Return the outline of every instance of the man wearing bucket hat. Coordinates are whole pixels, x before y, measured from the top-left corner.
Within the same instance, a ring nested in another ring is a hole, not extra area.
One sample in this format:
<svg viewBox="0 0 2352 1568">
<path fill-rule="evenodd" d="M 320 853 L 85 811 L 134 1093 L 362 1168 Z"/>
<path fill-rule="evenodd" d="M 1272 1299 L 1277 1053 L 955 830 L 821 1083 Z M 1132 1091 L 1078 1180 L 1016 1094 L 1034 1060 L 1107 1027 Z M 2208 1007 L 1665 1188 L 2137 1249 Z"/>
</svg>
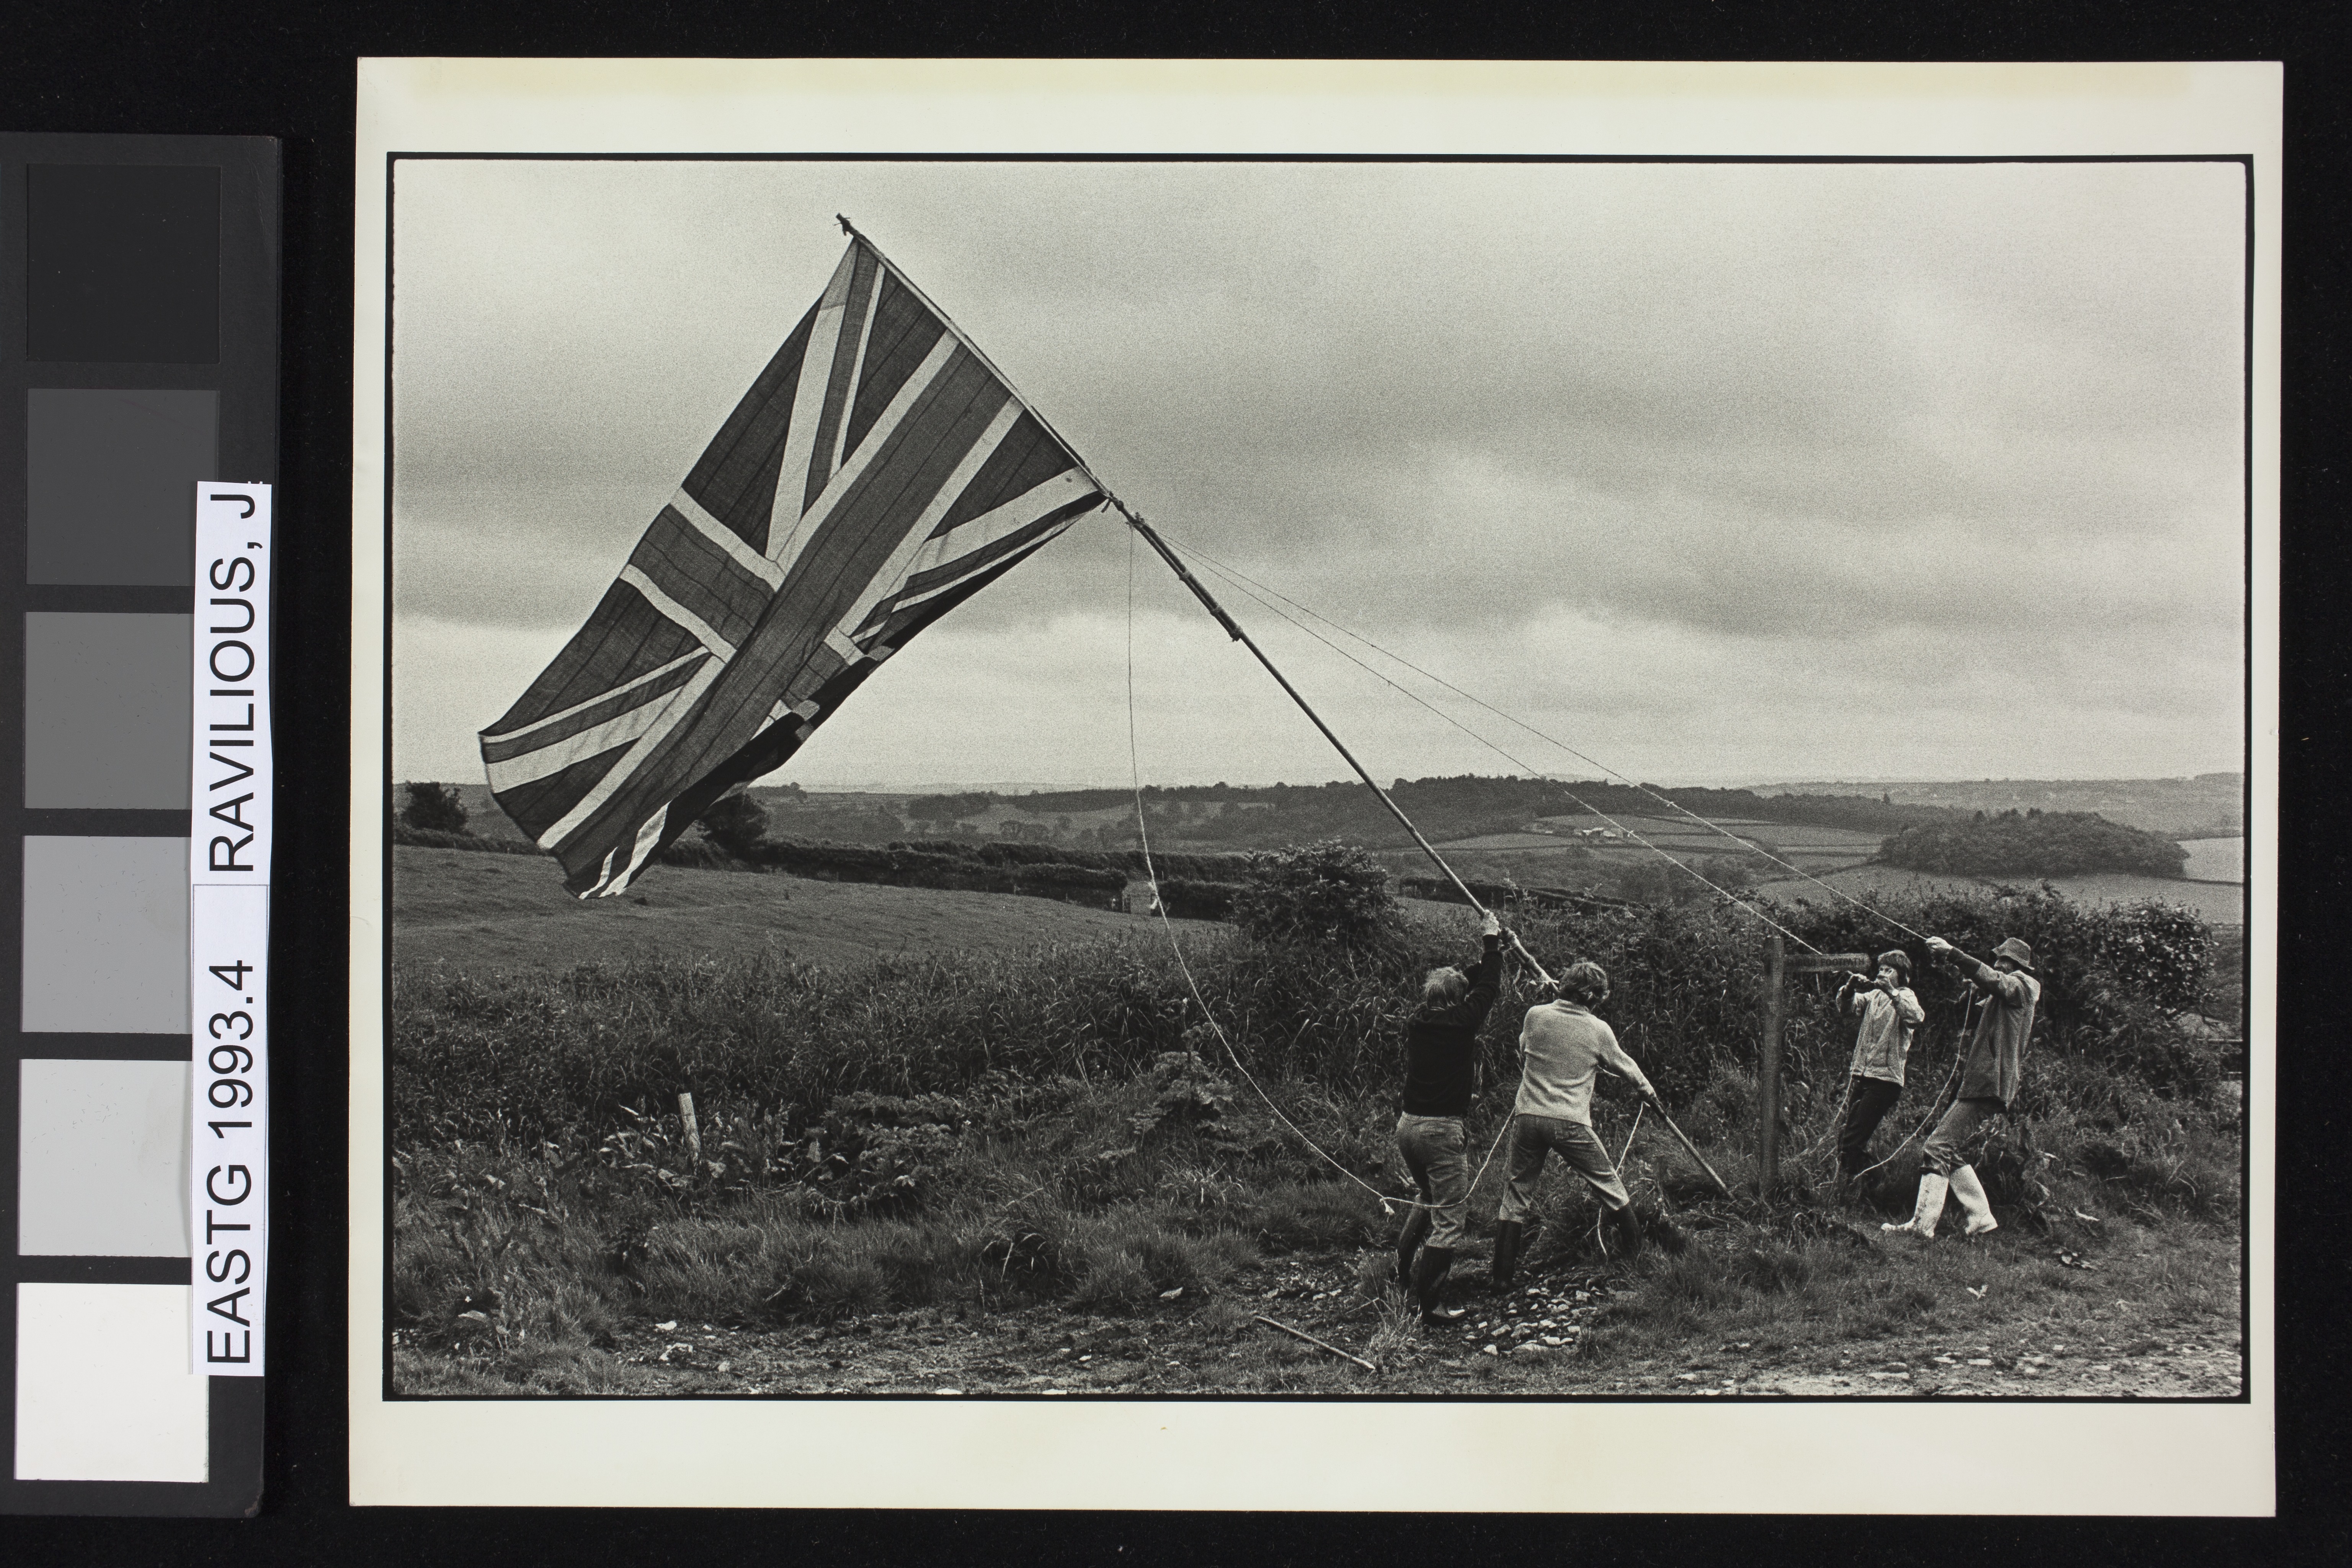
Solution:
<svg viewBox="0 0 2352 1568">
<path fill-rule="evenodd" d="M 1902 1094 L 1908 1049 L 1925 1013 L 1910 987 L 1911 963 L 1908 953 L 1895 948 L 1877 956 L 1874 977 L 1849 973 L 1838 994 L 1841 1010 L 1860 1016 L 1861 1023 L 1850 1068 L 1851 1080 L 1839 1135 L 1841 1184 L 1851 1181 L 1866 1167 L 1869 1139 Z"/>
<path fill-rule="evenodd" d="M 1998 1228 L 1981 1183 L 1972 1167 L 1959 1162 L 1958 1150 L 1973 1132 L 2012 1102 L 2020 1086 L 2022 1056 L 2032 1026 L 2042 984 L 2032 973 L 2034 958 L 2028 943 L 2012 935 L 1997 946 L 1991 965 L 1958 951 L 1939 936 L 1927 939 L 1930 951 L 1955 963 L 1971 982 L 1980 999 L 1978 1018 L 1967 1046 L 1955 1100 L 1925 1144 L 1926 1171 L 1921 1175 L 1914 1217 L 1905 1224 L 1883 1226 L 1885 1230 L 1932 1238 L 1948 1189 L 1966 1211 L 1966 1234 L 1972 1237 Z"/>
</svg>

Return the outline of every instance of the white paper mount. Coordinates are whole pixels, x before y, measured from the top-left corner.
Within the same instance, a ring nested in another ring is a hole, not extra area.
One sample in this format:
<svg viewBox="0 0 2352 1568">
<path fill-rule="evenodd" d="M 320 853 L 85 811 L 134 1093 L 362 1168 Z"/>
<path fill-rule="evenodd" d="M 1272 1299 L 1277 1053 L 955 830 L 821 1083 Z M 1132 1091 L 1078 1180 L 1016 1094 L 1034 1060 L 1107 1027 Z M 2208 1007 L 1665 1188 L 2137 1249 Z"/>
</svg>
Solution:
<svg viewBox="0 0 2352 1568">
<path fill-rule="evenodd" d="M 193 1069 L 190 1204 L 193 1274 L 190 1371 L 200 1375 L 262 1375 L 268 1247 L 267 1177 L 268 1110 L 267 996 L 272 781 L 269 639 L 271 486 L 201 481 L 197 488 L 192 682 L 193 705 L 189 935 Z"/>
</svg>

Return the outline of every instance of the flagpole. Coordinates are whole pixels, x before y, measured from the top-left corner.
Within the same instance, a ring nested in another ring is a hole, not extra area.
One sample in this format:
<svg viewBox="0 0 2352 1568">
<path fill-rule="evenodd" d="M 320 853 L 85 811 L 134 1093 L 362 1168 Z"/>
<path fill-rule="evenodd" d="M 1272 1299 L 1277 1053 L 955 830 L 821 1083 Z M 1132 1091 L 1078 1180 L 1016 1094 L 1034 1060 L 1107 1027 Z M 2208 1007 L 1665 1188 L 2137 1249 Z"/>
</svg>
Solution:
<svg viewBox="0 0 2352 1568">
<path fill-rule="evenodd" d="M 1034 418 L 1073 460 L 1083 474 L 1124 515 L 1127 509 L 1068 442 L 954 320 L 845 216 L 836 213 L 836 221 L 845 234 L 872 252 L 878 262 L 940 321 L 964 348 L 977 358 L 1031 417 Z"/>
<path fill-rule="evenodd" d="M 1069 456 L 1112 508 L 1150 545 L 1230 636 L 1251 652 L 1473 908 L 1485 917 L 1489 910 L 1285 676 L 1149 525 L 1111 489 L 967 333 L 867 237 L 840 213 L 835 219 L 845 233 L 873 253 L 878 262 L 919 300 L 991 373 Z M 1514 933 L 1513 946 L 1547 985 L 1557 983 Z"/>
<path fill-rule="evenodd" d="M 1474 909 L 1483 916 L 1490 912 L 1445 860 L 1286 678 L 1139 515 L 1106 489 L 1106 495 L 1131 528 L 1147 542 L 1234 639 L 1246 647 L 1306 715 Z M 1557 982 L 1514 933 L 1513 946 L 1548 986 Z"/>
</svg>

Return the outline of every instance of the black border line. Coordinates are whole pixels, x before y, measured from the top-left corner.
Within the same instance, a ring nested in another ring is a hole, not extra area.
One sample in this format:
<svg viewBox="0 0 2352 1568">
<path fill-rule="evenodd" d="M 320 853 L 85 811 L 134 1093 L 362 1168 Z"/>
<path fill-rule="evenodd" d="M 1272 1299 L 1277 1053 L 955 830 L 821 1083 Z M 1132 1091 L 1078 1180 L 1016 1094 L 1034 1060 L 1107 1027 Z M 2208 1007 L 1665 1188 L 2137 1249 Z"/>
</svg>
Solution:
<svg viewBox="0 0 2352 1568">
<path fill-rule="evenodd" d="M 383 800 L 389 805 L 394 788 L 392 752 L 394 279 L 397 166 L 402 162 L 890 163 L 1081 163 L 1885 165 L 2237 163 L 2244 180 L 2244 265 L 2242 279 L 2242 818 L 2251 829 L 2252 741 L 2253 382 L 2257 240 L 2253 153 L 1991 155 L 1402 154 L 858 153 L 387 152 L 383 279 Z M 724 1403 L 802 1404 L 936 1402 L 938 1393 L 587 1394 L 402 1394 L 394 1387 L 394 1250 L 393 1087 L 391 1071 L 394 847 L 388 827 L 381 826 L 383 930 L 381 1030 L 383 1227 L 380 1340 L 383 1403 L 402 1405 Z M 1703 1405 L 1701 1394 L 1447 1394 L 1154 1392 L 1097 1394 L 1072 1390 L 1062 1393 L 971 1393 L 959 1398 L 989 1403 L 1318 1405 Z M 2233 1395 L 2040 1394 L 1896 1395 L 1750 1394 L 1730 1396 L 1738 1405 L 1874 1405 L 1890 1400 L 1999 1405 L 2251 1405 L 2251 1125 L 2242 1123 L 2240 1142 L 2240 1392 Z M 2254 916 L 2250 860 L 2240 879 L 2246 953 L 2251 961 Z M 2241 1035 L 2251 1042 L 2251 989 L 2242 1000 Z M 2250 1049 L 2242 1117 L 2251 1117 L 2252 1065 Z"/>
</svg>

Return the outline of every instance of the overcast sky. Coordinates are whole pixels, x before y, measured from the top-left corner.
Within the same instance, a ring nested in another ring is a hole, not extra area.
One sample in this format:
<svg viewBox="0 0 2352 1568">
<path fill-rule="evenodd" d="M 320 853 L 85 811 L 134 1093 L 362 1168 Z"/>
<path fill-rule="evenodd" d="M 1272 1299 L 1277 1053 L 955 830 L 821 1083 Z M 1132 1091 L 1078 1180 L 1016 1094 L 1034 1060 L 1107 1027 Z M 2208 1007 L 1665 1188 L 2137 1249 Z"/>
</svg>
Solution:
<svg viewBox="0 0 2352 1568">
<path fill-rule="evenodd" d="M 642 531 L 833 270 L 845 212 L 955 319 L 1112 488 L 1161 529 L 1631 777 L 1676 784 L 1857 778 L 2163 776 L 2239 767 L 2242 742 L 2242 174 L 2236 164 L 1615 165 L 619 163 L 404 162 L 395 180 L 394 775 L 481 781 L 474 733 L 503 710 L 588 615 Z M 1346 766 L 1148 552 L 1131 558 L 1129 530 L 1095 515 L 906 647 L 778 775 L 816 787 L 1125 784 L 1131 626 L 1136 745 L 1146 782 L 1313 783 Z M 1502 747 L 1509 760 L 1214 582 L 1216 591 L 1378 776 L 1598 769 L 1391 666 L 1388 673 Z"/>
</svg>

